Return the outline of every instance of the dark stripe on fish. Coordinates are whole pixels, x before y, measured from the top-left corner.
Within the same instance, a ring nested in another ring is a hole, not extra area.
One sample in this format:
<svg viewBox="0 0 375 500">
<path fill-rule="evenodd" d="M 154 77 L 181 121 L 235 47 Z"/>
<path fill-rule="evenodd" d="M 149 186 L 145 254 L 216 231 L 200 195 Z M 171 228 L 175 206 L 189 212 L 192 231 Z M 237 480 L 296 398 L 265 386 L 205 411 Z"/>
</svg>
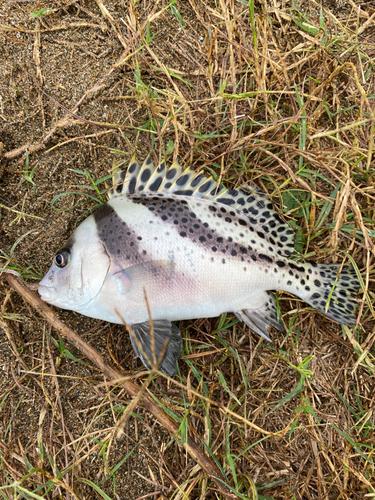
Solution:
<svg viewBox="0 0 375 500">
<path fill-rule="evenodd" d="M 147 251 L 140 249 L 139 244 L 142 238 L 135 233 L 119 216 L 113 208 L 107 203 L 93 213 L 96 224 L 98 236 L 105 247 L 112 260 L 119 262 L 124 262 L 128 265 L 144 262 Z"/>
<path fill-rule="evenodd" d="M 74 232 L 65 243 L 63 247 L 58 250 L 61 251 L 65 251 L 70 252 L 73 247 L 74 243 L 75 243 L 75 239 Z"/>
<path fill-rule="evenodd" d="M 145 197 L 138 197 L 134 196 L 130 199 L 135 203 L 141 204 L 148 208 L 151 213 L 159 218 L 164 222 L 175 227 L 178 231 L 180 236 L 189 240 L 208 251 L 215 253 L 219 256 L 226 257 L 238 260 L 242 262 L 252 263 L 258 260 L 258 253 L 256 249 L 249 245 L 235 242 L 232 237 L 226 237 L 210 227 L 208 223 L 199 219 L 189 206 L 187 201 L 175 198 Z M 249 222 L 237 214 L 232 210 L 212 204 L 210 207 L 212 214 L 224 219 L 227 224 L 232 223 L 241 226 L 247 226 L 250 230 L 254 231 Z M 274 258 L 268 257 L 267 263 L 272 263 Z M 261 261 L 260 264 L 265 264 L 265 261 Z"/>
</svg>

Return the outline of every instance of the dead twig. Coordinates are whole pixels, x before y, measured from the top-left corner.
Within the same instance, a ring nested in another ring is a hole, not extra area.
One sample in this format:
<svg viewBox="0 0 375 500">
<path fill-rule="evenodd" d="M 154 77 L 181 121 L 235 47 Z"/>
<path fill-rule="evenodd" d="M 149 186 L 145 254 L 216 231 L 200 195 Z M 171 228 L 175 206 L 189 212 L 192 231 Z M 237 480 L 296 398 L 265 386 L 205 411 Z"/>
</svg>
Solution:
<svg viewBox="0 0 375 500">
<path fill-rule="evenodd" d="M 18 293 L 33 307 L 66 339 L 103 371 L 104 375 L 109 379 L 118 379 L 122 378 L 122 374 L 105 361 L 101 355 L 61 321 L 48 305 L 46 304 L 33 293 L 19 277 L 7 273 L 3 275 L 7 280 L 11 287 Z M 212 479 L 223 496 L 229 500 L 234 500 L 236 497 L 225 484 L 224 479 L 217 466 L 208 459 L 190 438 L 183 445 L 186 450 L 208 476 Z M 163 427 L 167 429 L 172 436 L 179 434 L 179 426 L 173 419 L 156 404 L 148 394 L 143 393 L 138 403 L 153 415 Z M 129 380 L 123 382 L 122 386 L 132 397 L 136 398 L 141 390 L 141 387 Z"/>
</svg>

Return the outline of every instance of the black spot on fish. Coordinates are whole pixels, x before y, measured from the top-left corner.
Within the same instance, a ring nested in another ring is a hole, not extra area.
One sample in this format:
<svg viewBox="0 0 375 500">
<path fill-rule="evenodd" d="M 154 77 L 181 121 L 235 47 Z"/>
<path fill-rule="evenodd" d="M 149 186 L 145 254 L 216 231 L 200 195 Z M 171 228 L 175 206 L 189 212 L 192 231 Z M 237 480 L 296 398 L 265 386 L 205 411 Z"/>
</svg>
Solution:
<svg viewBox="0 0 375 500">
<path fill-rule="evenodd" d="M 157 173 L 160 173 L 164 171 L 165 169 L 165 167 L 166 165 L 164 161 L 162 162 L 161 162 L 157 169 Z"/>
<path fill-rule="evenodd" d="M 153 192 L 157 191 L 160 186 L 160 185 L 162 181 L 162 177 L 158 177 L 160 178 L 155 179 L 149 187 L 149 190 Z"/>
<path fill-rule="evenodd" d="M 133 163 L 129 166 L 128 171 L 129 173 L 133 173 L 135 170 L 137 166 L 137 163 L 135 162 Z"/>
<path fill-rule="evenodd" d="M 202 181 L 205 176 L 204 174 L 199 174 L 198 176 L 193 179 L 190 185 L 193 187 L 195 187 Z"/>
<path fill-rule="evenodd" d="M 231 198 L 220 198 L 220 203 L 222 203 L 231 206 L 229 205 L 233 205 L 235 202 L 235 200 Z"/>
<path fill-rule="evenodd" d="M 200 193 L 204 193 L 208 191 L 210 188 L 211 182 L 209 181 L 202 184 L 198 190 Z"/>
<path fill-rule="evenodd" d="M 142 182 L 146 182 L 150 179 L 151 175 L 151 171 L 150 169 L 146 169 L 142 172 L 141 176 L 141 180 Z"/>
<path fill-rule="evenodd" d="M 259 254 L 259 258 L 262 260 L 264 260 L 270 263 L 274 262 L 272 261 L 274 260 L 270 257 L 264 254 Z"/>
<path fill-rule="evenodd" d="M 317 279 L 315 280 L 314 281 L 315 286 L 320 287 L 321 286 L 321 282 Z"/>
<path fill-rule="evenodd" d="M 166 176 L 166 180 L 167 179 L 169 180 L 174 178 L 177 172 L 177 169 L 176 168 L 172 168 L 167 172 Z"/>
<path fill-rule="evenodd" d="M 285 267 L 286 264 L 282 261 L 276 261 L 276 265 L 279 267 Z"/>
<path fill-rule="evenodd" d="M 293 263 L 290 263 L 289 265 L 291 269 L 293 269 L 299 272 L 304 272 L 304 267 L 302 266 L 298 266 Z"/>
<path fill-rule="evenodd" d="M 177 179 L 176 184 L 179 186 L 181 186 L 185 184 L 189 180 L 189 176 L 190 175 L 186 174 L 181 176 Z"/>
<path fill-rule="evenodd" d="M 130 194 L 133 194 L 134 192 L 137 181 L 137 180 L 138 179 L 135 178 L 131 179 L 128 185 L 128 190 Z"/>
</svg>

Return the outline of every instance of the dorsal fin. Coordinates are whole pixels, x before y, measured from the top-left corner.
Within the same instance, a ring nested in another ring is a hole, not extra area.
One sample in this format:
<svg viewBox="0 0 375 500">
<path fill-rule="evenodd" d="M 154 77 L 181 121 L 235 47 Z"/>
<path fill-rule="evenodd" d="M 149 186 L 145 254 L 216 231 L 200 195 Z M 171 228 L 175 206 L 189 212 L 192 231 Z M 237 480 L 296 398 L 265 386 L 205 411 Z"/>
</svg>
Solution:
<svg viewBox="0 0 375 500">
<path fill-rule="evenodd" d="M 260 234 L 264 235 L 265 240 L 279 248 L 278 253 L 282 255 L 290 255 L 294 248 L 294 232 L 280 217 L 274 209 L 273 205 L 268 196 L 255 187 L 246 185 L 236 189 L 229 189 L 217 182 L 211 177 L 207 178 L 202 172 L 197 173 L 189 167 L 184 170 L 176 160 L 168 169 L 164 161 L 155 167 L 149 155 L 141 167 L 133 156 L 133 158 L 126 172 L 118 171 L 113 178 L 114 187 L 109 194 L 109 198 L 122 195 L 133 196 L 140 194 L 157 194 L 162 195 L 169 194 L 198 197 L 206 199 L 210 199 L 231 207 L 246 215 L 254 229 Z"/>
</svg>

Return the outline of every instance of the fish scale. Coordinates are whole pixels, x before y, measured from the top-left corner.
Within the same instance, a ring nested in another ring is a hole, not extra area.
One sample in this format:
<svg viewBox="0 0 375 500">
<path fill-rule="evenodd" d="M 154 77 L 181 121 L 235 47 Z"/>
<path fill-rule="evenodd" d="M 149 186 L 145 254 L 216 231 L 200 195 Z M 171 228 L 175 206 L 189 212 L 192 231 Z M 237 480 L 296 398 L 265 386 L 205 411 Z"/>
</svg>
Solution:
<svg viewBox="0 0 375 500">
<path fill-rule="evenodd" d="M 151 336 L 154 340 L 154 351 L 163 371 L 172 376 L 183 345 L 180 331 L 171 321 L 217 316 L 225 312 L 232 312 L 258 334 L 270 341 L 269 326 L 284 332 L 284 325 L 278 315 L 273 290 L 284 290 L 297 296 L 327 316 L 343 324 L 352 325 L 356 320 L 358 279 L 352 266 L 328 265 L 295 261 L 290 257 L 294 248 L 294 231 L 280 218 L 269 198 L 256 187 L 247 185 L 237 189 L 229 189 L 191 168 L 183 169 L 176 161 L 168 168 L 164 162 L 156 167 L 148 156 L 142 166 L 133 158 L 126 172 L 119 170 L 114 175 L 114 185 L 109 194 L 109 201 L 81 223 L 63 248 L 57 252 L 52 266 L 40 284 L 39 293 L 44 300 L 59 307 L 76 311 L 91 317 L 118 323 L 124 319 L 132 328 L 134 335 L 130 337 L 135 351 L 147 368 L 152 366 Z M 148 306 L 151 313 L 152 323 L 149 317 Z"/>
</svg>

